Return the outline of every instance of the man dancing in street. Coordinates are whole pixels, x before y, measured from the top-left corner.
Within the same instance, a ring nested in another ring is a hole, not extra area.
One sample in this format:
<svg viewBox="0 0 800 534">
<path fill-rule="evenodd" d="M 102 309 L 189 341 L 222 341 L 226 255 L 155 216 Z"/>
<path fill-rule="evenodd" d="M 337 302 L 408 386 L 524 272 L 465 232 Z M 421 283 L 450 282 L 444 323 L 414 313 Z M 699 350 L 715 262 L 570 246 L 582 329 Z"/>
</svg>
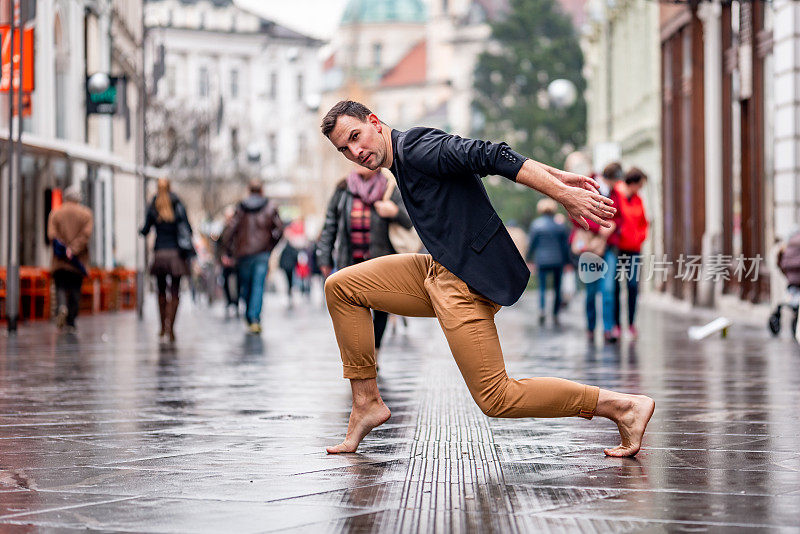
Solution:
<svg viewBox="0 0 800 534">
<path fill-rule="evenodd" d="M 364 436 L 391 417 L 377 387 L 371 309 L 407 316 L 437 317 L 471 395 L 483 412 L 490 417 L 605 417 L 617 423 L 622 444 L 604 451 L 608 456 L 633 456 L 640 450 L 643 434 L 656 406 L 650 397 L 619 393 L 558 378 L 509 379 L 493 317 L 501 307 L 516 303 L 527 285 L 529 270 L 490 202 L 480 178 L 494 173 L 539 191 L 562 204 L 572 218 L 586 225 L 586 218 L 607 227 L 616 210 L 609 199 L 599 194 L 591 178 L 557 170 L 513 152 L 506 144 L 465 139 L 431 128 L 413 128 L 404 132 L 391 129 L 361 103 L 343 100 L 332 107 L 322 121 L 322 132 L 346 158 L 369 169 L 388 168 L 395 176 L 410 218 L 430 255 L 404 254 L 381 257 L 340 270 L 326 279 L 325 294 L 343 364 L 345 378 L 350 379 L 353 404 L 345 441 L 326 450 L 330 453 L 354 452 Z"/>
</svg>

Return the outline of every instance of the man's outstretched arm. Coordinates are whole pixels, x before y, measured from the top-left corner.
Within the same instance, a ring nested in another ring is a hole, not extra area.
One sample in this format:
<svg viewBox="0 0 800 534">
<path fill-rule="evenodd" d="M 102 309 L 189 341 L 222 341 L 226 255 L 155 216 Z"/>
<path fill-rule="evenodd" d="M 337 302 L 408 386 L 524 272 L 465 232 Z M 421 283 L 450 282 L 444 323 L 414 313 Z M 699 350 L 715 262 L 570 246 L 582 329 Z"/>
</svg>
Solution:
<svg viewBox="0 0 800 534">
<path fill-rule="evenodd" d="M 613 216 L 616 211 L 611 200 L 599 194 L 592 185 L 593 181 L 589 178 L 560 171 L 564 176 L 555 176 L 548 171 L 548 167 L 527 158 L 515 178 L 516 182 L 536 190 L 548 196 L 563 205 L 570 216 L 581 224 L 585 229 L 589 229 L 586 219 L 591 220 L 604 227 L 610 227 Z"/>
</svg>

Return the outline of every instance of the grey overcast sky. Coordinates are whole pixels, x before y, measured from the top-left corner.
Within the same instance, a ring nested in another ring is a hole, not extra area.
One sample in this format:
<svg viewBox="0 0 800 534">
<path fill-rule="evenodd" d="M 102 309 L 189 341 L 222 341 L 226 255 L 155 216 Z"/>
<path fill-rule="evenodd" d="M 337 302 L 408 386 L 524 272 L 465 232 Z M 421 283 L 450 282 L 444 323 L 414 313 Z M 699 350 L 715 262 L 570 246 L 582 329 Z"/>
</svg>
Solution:
<svg viewBox="0 0 800 534">
<path fill-rule="evenodd" d="M 235 0 L 235 3 L 241 7 L 300 32 L 315 37 L 326 39 L 330 38 L 340 19 L 347 0 Z"/>
</svg>

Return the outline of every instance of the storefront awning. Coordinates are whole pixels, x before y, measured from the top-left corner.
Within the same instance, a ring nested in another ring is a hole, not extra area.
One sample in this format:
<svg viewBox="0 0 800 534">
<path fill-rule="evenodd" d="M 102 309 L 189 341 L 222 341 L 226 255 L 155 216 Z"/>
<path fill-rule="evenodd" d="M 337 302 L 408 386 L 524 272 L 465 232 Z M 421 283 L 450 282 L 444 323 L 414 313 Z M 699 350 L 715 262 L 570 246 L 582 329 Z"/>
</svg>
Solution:
<svg viewBox="0 0 800 534">
<path fill-rule="evenodd" d="M 124 160 L 112 153 L 81 143 L 60 139 L 47 138 L 23 131 L 21 142 L 25 153 L 55 156 L 84 162 L 88 164 L 106 166 L 125 173 L 135 175 L 137 170 L 136 164 Z M 156 178 L 162 175 L 163 171 L 153 167 L 144 167 L 144 175 L 149 178 Z M 8 131 L 0 132 L 0 141 L 7 142 L 8 138 Z"/>
</svg>

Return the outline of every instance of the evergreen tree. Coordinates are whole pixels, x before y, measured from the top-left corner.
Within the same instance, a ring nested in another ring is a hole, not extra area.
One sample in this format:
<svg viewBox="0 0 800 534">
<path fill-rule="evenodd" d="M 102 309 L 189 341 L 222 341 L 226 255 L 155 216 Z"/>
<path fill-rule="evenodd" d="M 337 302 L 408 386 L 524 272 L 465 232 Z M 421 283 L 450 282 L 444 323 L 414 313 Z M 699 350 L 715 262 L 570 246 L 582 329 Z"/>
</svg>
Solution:
<svg viewBox="0 0 800 534">
<path fill-rule="evenodd" d="M 583 94 L 586 85 L 582 75 L 583 59 L 576 30 L 568 16 L 562 12 L 558 3 L 551 0 L 510 0 L 510 12 L 503 18 L 492 23 L 492 41 L 498 45 L 480 55 L 475 69 L 475 109 L 482 118 L 473 133 L 474 137 L 505 140 L 516 150 L 539 161 L 560 168 L 567 154 L 584 145 L 586 133 L 586 106 Z M 501 182 L 498 186 L 490 182 L 487 186 L 505 221 L 511 218 L 524 225 L 535 216 L 536 194 L 529 190 L 521 191 L 511 184 Z M 550 105 L 547 93 L 548 84 L 555 79 L 569 79 L 578 90 L 574 105 L 561 109 Z"/>
</svg>

